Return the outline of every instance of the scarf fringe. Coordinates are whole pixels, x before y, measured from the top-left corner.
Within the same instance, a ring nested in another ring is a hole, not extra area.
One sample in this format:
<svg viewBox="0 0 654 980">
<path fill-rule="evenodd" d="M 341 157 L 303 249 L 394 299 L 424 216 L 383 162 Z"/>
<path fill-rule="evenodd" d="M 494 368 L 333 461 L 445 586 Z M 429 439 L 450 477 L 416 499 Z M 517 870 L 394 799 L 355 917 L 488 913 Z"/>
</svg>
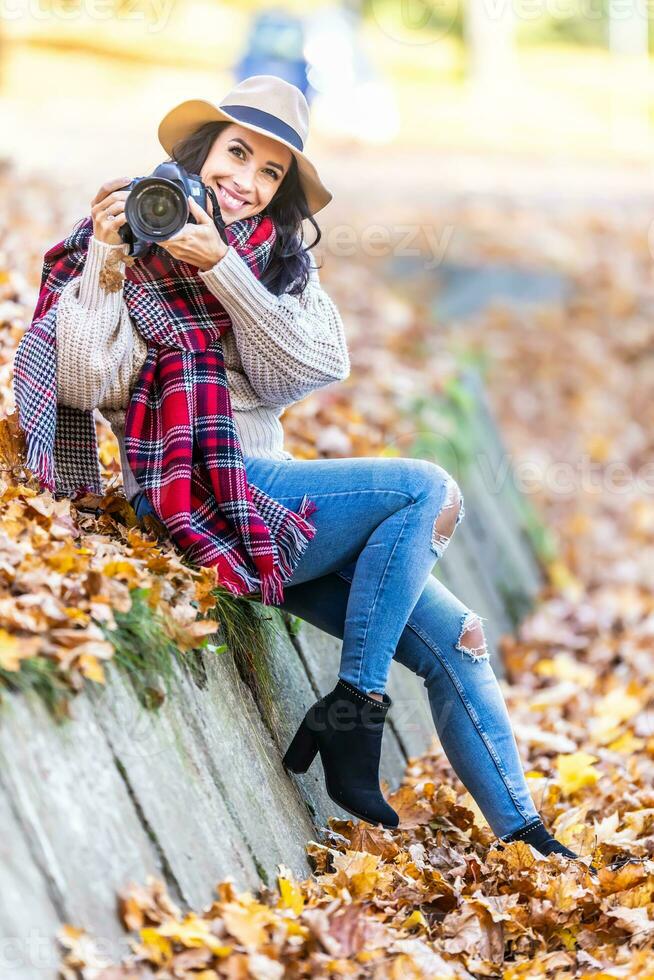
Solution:
<svg viewBox="0 0 654 980">
<path fill-rule="evenodd" d="M 312 501 L 308 501 L 308 495 L 304 494 L 298 513 L 292 512 L 288 515 L 288 519 L 277 540 L 281 578 L 284 583 L 291 577 L 310 540 L 314 537 L 316 530 L 305 518 L 317 509 L 317 505 Z"/>
<path fill-rule="evenodd" d="M 236 596 L 241 596 L 256 590 L 259 584 L 259 577 L 253 574 L 243 565 L 232 567 L 227 560 L 223 558 L 216 569 L 216 583 L 224 587 Z"/>
<path fill-rule="evenodd" d="M 291 578 L 294 570 L 310 541 L 316 534 L 316 528 L 305 519 L 319 508 L 305 493 L 298 512 L 291 512 L 276 541 L 278 549 L 278 569 L 274 569 L 272 573 L 261 577 L 261 586 L 262 604 L 279 605 L 284 601 L 283 585 Z"/>
<path fill-rule="evenodd" d="M 305 494 L 300 505 L 300 508 L 298 513 L 301 518 L 305 519 L 319 509 L 315 502 L 308 499 L 308 494 Z M 316 528 L 312 525 L 308 526 L 315 532 Z"/>
<path fill-rule="evenodd" d="M 260 591 L 262 604 L 269 605 L 279 605 L 283 600 L 282 582 L 279 573 L 275 570 L 260 576 L 251 574 L 245 566 L 240 565 L 235 568 L 230 567 L 224 572 L 218 572 L 216 578 L 218 583 L 236 596 L 241 596 Z"/>
<path fill-rule="evenodd" d="M 240 595 L 260 591 L 262 605 L 281 605 L 284 600 L 283 585 L 287 583 L 310 541 L 315 536 L 316 528 L 305 519 L 319 508 L 305 493 L 298 512 L 290 512 L 286 525 L 280 532 L 276 540 L 279 560 L 278 567 L 260 575 L 252 574 L 243 564 L 234 568 L 225 563 L 225 573 L 217 571 L 217 581 L 235 595 Z"/>
<path fill-rule="evenodd" d="M 38 477 L 41 487 L 50 490 L 53 494 L 55 490 L 55 482 L 54 459 L 51 449 L 32 433 L 26 440 L 27 448 L 26 466 L 32 473 Z"/>
</svg>

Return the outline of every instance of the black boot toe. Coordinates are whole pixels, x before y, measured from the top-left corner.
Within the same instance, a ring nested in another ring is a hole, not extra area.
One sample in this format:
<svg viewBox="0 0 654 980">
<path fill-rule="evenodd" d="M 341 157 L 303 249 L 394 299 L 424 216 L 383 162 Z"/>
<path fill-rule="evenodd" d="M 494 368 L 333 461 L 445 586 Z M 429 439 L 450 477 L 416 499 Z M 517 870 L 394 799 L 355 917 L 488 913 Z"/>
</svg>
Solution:
<svg viewBox="0 0 654 980">
<path fill-rule="evenodd" d="M 378 701 L 340 678 L 334 689 L 310 707 L 296 733 L 283 759 L 286 768 L 297 773 L 306 772 L 318 751 L 322 761 L 328 795 L 334 802 L 359 819 L 393 828 L 398 826 L 399 818 L 395 810 L 386 802 L 379 786 L 379 765 L 384 724 L 392 701 L 386 693 L 383 701 Z"/>
</svg>

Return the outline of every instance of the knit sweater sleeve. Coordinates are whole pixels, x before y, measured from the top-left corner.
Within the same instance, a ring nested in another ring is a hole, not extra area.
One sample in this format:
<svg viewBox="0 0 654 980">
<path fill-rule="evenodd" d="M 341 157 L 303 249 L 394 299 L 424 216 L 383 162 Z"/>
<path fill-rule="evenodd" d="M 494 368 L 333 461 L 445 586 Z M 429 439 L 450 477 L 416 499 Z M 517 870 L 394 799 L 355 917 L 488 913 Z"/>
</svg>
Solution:
<svg viewBox="0 0 654 980">
<path fill-rule="evenodd" d="M 199 274 L 213 294 L 219 298 L 230 316 L 236 345 L 245 371 L 252 386 L 264 405 L 287 405 L 302 398 L 315 389 L 348 377 L 350 364 L 344 327 L 337 308 L 320 284 L 317 269 L 312 265 L 308 284 L 299 297 L 285 293 L 277 297 L 263 285 L 232 246 L 228 246 L 226 253 L 212 268 Z"/>
<path fill-rule="evenodd" d="M 84 410 L 103 409 L 124 409 L 129 403 L 131 387 L 147 353 L 147 343 L 133 327 L 123 296 L 123 287 L 110 293 L 100 286 L 99 274 L 108 252 L 125 246 L 107 245 L 92 236 L 82 273 L 66 284 L 59 297 L 56 320 L 57 350 L 57 398 L 62 404 Z M 124 263 L 120 262 L 119 271 L 124 273 Z"/>
</svg>

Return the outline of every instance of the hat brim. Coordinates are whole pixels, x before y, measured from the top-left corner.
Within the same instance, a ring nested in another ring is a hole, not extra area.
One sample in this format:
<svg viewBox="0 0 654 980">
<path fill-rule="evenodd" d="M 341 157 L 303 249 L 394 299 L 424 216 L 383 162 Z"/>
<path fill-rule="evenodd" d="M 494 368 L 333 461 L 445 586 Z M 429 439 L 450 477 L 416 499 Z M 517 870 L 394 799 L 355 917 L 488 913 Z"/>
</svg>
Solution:
<svg viewBox="0 0 654 980">
<path fill-rule="evenodd" d="M 299 178 L 305 193 L 310 213 L 315 214 L 329 203 L 333 196 L 322 183 L 314 166 L 304 153 L 282 138 L 254 125 L 237 120 L 219 107 L 205 100 L 187 100 L 177 105 L 164 116 L 158 128 L 158 138 L 163 147 L 170 156 L 176 142 L 191 135 L 204 124 L 211 121 L 228 121 L 275 140 L 285 146 L 294 154 L 298 166 Z"/>
</svg>

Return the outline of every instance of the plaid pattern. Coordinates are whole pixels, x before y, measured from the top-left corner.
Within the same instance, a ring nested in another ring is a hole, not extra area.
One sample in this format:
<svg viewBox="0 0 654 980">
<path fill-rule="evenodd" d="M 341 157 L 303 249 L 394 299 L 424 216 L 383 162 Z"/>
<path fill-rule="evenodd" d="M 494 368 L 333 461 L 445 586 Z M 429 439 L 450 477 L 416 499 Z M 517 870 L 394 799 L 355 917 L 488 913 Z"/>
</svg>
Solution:
<svg viewBox="0 0 654 980">
<path fill-rule="evenodd" d="M 216 567 L 216 582 L 238 595 L 259 590 L 263 604 L 282 604 L 284 588 L 316 530 L 307 519 L 318 507 L 304 495 L 298 513 L 287 508 L 247 481 L 227 384 L 221 337 L 232 325 L 227 311 L 201 280 L 196 267 L 172 258 L 161 246 L 153 245 L 149 253 L 127 267 L 123 294 L 130 315 L 148 345 L 146 358 L 130 400 L 125 422 L 125 449 L 132 469 L 154 511 L 186 558 L 196 565 Z M 77 498 L 87 492 L 103 493 L 93 414 L 56 403 L 56 311 L 59 294 L 72 276 L 81 275 L 92 230 L 91 217 L 77 223 L 70 236 L 45 253 L 40 292 L 32 322 L 18 345 L 14 361 L 14 391 L 27 446 L 27 465 L 54 495 Z M 228 240 L 258 278 L 262 276 L 277 234 L 271 218 L 255 215 L 225 227 Z"/>
</svg>

